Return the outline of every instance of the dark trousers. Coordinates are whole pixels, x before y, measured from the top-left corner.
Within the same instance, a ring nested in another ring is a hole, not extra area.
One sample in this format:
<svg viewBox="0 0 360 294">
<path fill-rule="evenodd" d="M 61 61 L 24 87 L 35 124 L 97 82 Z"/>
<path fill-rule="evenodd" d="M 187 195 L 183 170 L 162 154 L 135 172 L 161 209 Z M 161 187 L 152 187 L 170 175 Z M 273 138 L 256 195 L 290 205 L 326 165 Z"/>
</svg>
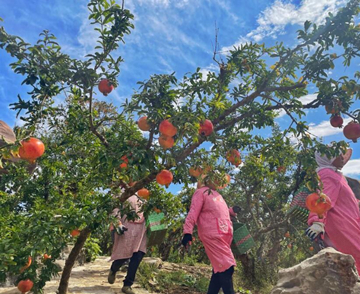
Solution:
<svg viewBox="0 0 360 294">
<path fill-rule="evenodd" d="M 146 253 L 139 251 L 134 253 L 130 259 L 129 265 L 128 267 L 127 274 L 124 281 L 124 286 L 131 286 L 134 282 L 136 273 L 141 261 Z M 118 272 L 121 267 L 128 259 L 117 259 L 119 260 L 114 260 L 111 266 L 111 271 L 114 272 Z"/>
<path fill-rule="evenodd" d="M 233 286 L 232 276 L 234 272 L 234 266 L 232 266 L 224 272 L 215 273 L 213 272 L 210 282 L 207 294 L 218 294 L 218 293 L 222 287 L 224 294 L 235 294 Z"/>
</svg>

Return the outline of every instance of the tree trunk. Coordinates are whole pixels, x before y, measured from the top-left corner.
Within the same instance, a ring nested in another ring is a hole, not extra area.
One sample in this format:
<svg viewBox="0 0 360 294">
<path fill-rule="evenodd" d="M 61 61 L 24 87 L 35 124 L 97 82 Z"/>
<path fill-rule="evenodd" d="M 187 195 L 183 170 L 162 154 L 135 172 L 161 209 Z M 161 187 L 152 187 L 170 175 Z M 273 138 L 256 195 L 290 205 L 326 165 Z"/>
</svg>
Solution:
<svg viewBox="0 0 360 294">
<path fill-rule="evenodd" d="M 241 262 L 244 271 L 245 277 L 249 280 L 247 281 L 253 282 L 255 279 L 255 266 L 254 259 L 247 254 L 241 254 L 243 255 L 239 255 L 238 258 Z"/>
<path fill-rule="evenodd" d="M 60 282 L 57 294 L 66 294 L 68 289 L 68 284 L 72 269 L 76 260 L 76 259 L 84 245 L 84 244 L 90 233 L 91 232 L 89 228 L 84 228 L 81 232 L 78 238 L 65 263 L 65 265 L 62 273 Z"/>
</svg>

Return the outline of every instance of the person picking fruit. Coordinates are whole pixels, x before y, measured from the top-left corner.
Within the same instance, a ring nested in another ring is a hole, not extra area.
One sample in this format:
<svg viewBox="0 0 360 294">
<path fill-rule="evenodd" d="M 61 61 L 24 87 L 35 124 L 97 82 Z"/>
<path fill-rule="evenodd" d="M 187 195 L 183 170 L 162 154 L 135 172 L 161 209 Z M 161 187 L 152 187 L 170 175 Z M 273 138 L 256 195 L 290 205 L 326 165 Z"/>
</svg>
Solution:
<svg viewBox="0 0 360 294">
<path fill-rule="evenodd" d="M 108 277 L 108 281 L 111 285 L 115 282 L 116 276 L 116 272 L 120 270 L 121 266 L 125 264 L 130 258 L 127 274 L 124 280 L 124 284 L 122 288 L 122 292 L 128 294 L 136 294 L 131 287 L 134 282 L 137 270 L 146 252 L 147 241 L 145 219 L 141 210 L 144 201 L 135 194 L 127 199 L 127 201 L 131 208 L 137 215 L 139 219 L 133 220 L 128 220 L 126 215 L 120 216 L 119 209 L 115 209 L 113 213 L 119 220 L 118 226 L 113 226 L 112 233 L 114 237 L 111 259 L 113 262 L 109 271 Z"/>
<path fill-rule="evenodd" d="M 332 247 L 343 253 L 352 255 L 355 260 L 358 272 L 360 273 L 360 222 L 359 201 L 355 196 L 346 179 L 340 171 L 349 160 L 352 154 L 352 150 L 348 149 L 346 153 L 334 158 L 329 158 L 325 155 L 319 153 L 315 153 L 315 158 L 318 165 L 317 172 L 323 185 L 323 193 L 327 195 L 331 200 L 332 207 L 320 218 L 316 213 L 310 213 L 308 219 L 308 228 L 305 233 L 312 241 L 321 234 L 324 234 L 324 240 L 325 246 Z"/>
<path fill-rule="evenodd" d="M 233 228 L 230 215 L 234 216 L 240 211 L 240 207 L 236 206 L 229 209 L 221 194 L 218 193 L 208 177 L 205 177 L 198 185 L 197 189 L 193 195 L 189 212 L 186 218 L 183 228 L 183 234 L 182 245 L 187 248 L 192 239 L 192 235 L 195 224 L 197 225 L 199 237 L 204 246 L 207 255 L 213 267 L 213 271 L 207 294 L 217 294 L 222 287 L 224 294 L 234 294 L 232 277 L 234 272 L 234 267 L 236 263 L 230 247 L 233 237 Z"/>
</svg>

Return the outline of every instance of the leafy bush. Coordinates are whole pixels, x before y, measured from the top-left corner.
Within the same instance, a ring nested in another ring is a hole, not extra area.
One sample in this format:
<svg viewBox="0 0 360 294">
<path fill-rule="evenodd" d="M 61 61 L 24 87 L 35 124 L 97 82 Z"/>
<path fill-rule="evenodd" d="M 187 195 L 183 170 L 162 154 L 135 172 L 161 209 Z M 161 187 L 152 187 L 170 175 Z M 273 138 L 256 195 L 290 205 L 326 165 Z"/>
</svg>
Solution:
<svg viewBox="0 0 360 294">
<path fill-rule="evenodd" d="M 95 260 L 98 255 L 100 255 L 101 251 L 101 249 L 99 243 L 100 242 L 99 239 L 93 238 L 88 238 L 84 245 L 85 259 L 86 262 L 91 262 Z"/>
</svg>

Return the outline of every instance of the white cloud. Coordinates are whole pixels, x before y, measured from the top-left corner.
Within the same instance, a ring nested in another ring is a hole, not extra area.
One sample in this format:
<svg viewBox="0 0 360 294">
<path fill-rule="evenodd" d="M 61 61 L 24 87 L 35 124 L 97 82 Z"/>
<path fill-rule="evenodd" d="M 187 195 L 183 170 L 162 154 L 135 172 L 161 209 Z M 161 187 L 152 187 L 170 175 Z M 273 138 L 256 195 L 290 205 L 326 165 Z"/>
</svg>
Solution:
<svg viewBox="0 0 360 294">
<path fill-rule="evenodd" d="M 317 98 L 317 94 L 310 94 L 303 96 L 298 99 L 303 103 L 301 104 L 305 105 L 313 101 Z M 286 115 L 286 114 L 285 110 L 282 109 L 278 111 L 278 115 L 277 118 L 280 118 Z"/>
<path fill-rule="evenodd" d="M 342 170 L 343 174 L 349 176 L 360 175 L 360 159 L 353 159 L 355 160 L 350 160 L 344 167 Z"/>
<path fill-rule="evenodd" d="M 248 38 L 241 36 L 240 36 L 239 40 L 237 42 L 230 46 L 224 47 L 221 48 L 220 52 L 225 54 L 225 53 L 229 52 L 229 51 L 234 49 L 234 47 L 239 47 L 246 44 L 247 43 L 251 42 L 252 41 Z"/>
<path fill-rule="evenodd" d="M 258 26 L 244 37 L 242 35 L 234 45 L 222 48 L 222 51 L 227 51 L 233 47 L 252 41 L 258 42 L 262 40 L 263 38 L 268 37 L 276 38 L 279 34 L 283 34 L 284 30 L 287 25 L 302 25 L 307 20 L 317 23 L 322 23 L 328 15 L 329 12 L 335 12 L 348 1 L 344 0 L 303 0 L 298 6 L 288 1 L 276 0 L 272 5 L 267 7 L 263 12 L 261 12 L 257 20 Z"/>
<path fill-rule="evenodd" d="M 309 123 L 309 128 L 308 133 L 309 131 L 311 138 L 317 137 L 318 139 L 330 136 L 339 134 L 343 132 L 343 128 L 335 128 L 331 126 L 330 121 L 331 120 L 325 120 L 327 121 L 323 121 L 317 125 L 313 123 Z M 295 144 L 299 143 L 299 142 L 298 138 L 294 136 L 291 132 L 288 136 L 293 144 Z M 351 120 L 351 118 L 346 118 L 345 120 L 344 118 L 343 126 L 347 125 Z"/>
<path fill-rule="evenodd" d="M 338 134 L 343 132 L 343 128 L 335 128 L 330 125 L 330 120 L 326 120 L 328 121 L 324 121 L 317 125 L 313 124 L 309 124 L 309 132 L 314 136 L 323 138 L 329 136 Z M 348 119 L 344 119 L 344 123 L 343 124 L 344 126 L 350 122 L 351 120 L 351 118 L 346 118 Z"/>
</svg>

